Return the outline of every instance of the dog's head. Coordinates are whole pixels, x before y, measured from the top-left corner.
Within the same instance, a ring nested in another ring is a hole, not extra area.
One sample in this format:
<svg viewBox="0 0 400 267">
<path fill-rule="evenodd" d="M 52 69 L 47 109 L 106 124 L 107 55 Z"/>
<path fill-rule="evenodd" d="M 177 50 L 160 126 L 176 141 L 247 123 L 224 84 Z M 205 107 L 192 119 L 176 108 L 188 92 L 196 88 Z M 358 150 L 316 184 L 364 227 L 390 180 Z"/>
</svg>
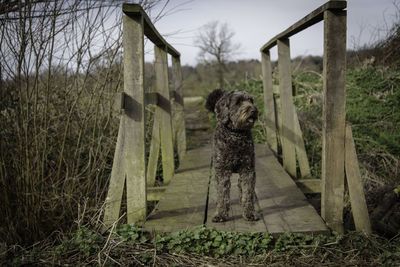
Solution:
<svg viewBox="0 0 400 267">
<path fill-rule="evenodd" d="M 248 130 L 252 128 L 254 124 L 258 117 L 258 110 L 254 104 L 253 99 L 250 94 L 244 91 L 240 90 L 229 91 L 225 91 L 221 89 L 216 89 L 208 96 L 206 104 L 206 108 L 213 112 L 215 112 L 217 120 L 227 126 L 233 129 L 240 130 Z"/>
</svg>

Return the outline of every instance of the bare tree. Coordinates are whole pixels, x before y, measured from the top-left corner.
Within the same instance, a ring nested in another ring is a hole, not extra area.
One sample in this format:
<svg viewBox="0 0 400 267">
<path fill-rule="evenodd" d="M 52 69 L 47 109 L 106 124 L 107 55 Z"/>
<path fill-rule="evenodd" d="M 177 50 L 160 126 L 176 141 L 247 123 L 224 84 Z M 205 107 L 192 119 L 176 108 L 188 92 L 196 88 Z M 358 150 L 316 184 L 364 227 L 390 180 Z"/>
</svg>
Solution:
<svg viewBox="0 0 400 267">
<path fill-rule="evenodd" d="M 222 24 L 217 21 L 213 21 L 204 25 L 200 30 L 198 34 L 195 39 L 195 46 L 200 47 L 199 57 L 201 61 L 208 62 L 216 61 L 219 86 L 223 88 L 224 82 L 224 73 L 225 63 L 230 59 L 236 54 L 237 54 L 241 44 L 235 44 L 232 39 L 235 33 L 229 27 L 227 23 Z"/>
</svg>

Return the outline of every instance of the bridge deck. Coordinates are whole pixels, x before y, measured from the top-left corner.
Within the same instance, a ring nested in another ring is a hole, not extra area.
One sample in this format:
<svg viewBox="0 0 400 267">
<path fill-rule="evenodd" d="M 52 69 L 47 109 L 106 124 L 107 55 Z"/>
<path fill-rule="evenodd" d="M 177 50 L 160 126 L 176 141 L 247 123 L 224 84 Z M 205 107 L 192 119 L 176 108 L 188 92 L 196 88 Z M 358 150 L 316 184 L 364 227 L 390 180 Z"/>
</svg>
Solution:
<svg viewBox="0 0 400 267">
<path fill-rule="evenodd" d="M 261 219 L 255 222 L 249 222 L 242 219 L 238 196 L 237 181 L 238 177 L 235 173 L 231 179 L 231 204 L 230 219 L 223 223 L 213 223 L 211 219 L 215 211 L 216 192 L 213 179 L 211 175 L 210 162 L 211 148 L 208 146 L 188 151 L 186 156 L 174 178 L 167 188 L 154 211 L 150 215 L 145 224 L 145 229 L 165 232 L 169 232 L 192 228 L 203 224 L 221 230 L 239 232 L 268 232 L 275 235 L 286 232 L 315 233 L 329 233 L 328 229 L 321 218 L 309 203 L 304 195 L 287 173 L 283 169 L 267 146 L 263 145 L 256 145 L 256 172 L 257 176 L 256 187 L 257 202 L 256 207 Z"/>
</svg>

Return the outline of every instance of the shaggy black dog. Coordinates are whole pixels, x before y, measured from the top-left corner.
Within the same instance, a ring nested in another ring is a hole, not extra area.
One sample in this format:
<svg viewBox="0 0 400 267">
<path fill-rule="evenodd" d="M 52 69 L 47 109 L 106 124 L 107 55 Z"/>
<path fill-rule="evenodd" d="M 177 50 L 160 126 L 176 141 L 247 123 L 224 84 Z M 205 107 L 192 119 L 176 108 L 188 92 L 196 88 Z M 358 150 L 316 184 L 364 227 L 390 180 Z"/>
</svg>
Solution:
<svg viewBox="0 0 400 267">
<path fill-rule="evenodd" d="M 227 220 L 230 207 L 230 188 L 231 184 L 230 179 L 232 173 L 239 173 L 239 200 L 243 208 L 243 219 L 250 221 L 259 220 L 254 209 L 255 191 L 254 191 L 256 177 L 255 170 L 255 162 L 254 147 L 251 130 L 258 116 L 258 111 L 253 102 L 253 98 L 246 92 L 241 90 L 227 91 L 220 89 L 215 89 L 208 97 L 206 103 L 206 108 L 216 114 L 217 124 L 214 134 L 213 143 L 213 157 L 214 174 L 217 187 L 217 210 L 212 222 L 222 222 Z"/>
</svg>

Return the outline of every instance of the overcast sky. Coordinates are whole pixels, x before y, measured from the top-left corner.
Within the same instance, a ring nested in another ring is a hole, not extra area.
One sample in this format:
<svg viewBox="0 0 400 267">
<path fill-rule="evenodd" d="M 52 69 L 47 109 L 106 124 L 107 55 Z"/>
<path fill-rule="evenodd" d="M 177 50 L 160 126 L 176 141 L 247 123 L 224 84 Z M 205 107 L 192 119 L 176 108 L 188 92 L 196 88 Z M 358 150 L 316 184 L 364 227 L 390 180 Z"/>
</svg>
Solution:
<svg viewBox="0 0 400 267">
<path fill-rule="evenodd" d="M 167 41 L 180 51 L 182 64 L 196 65 L 197 61 L 198 48 L 194 45 L 194 39 L 200 27 L 208 22 L 216 20 L 228 24 L 235 33 L 234 42 L 241 44 L 241 53 L 234 59 L 260 59 L 259 49 L 269 40 L 326 2 L 318 0 L 192 0 L 171 0 L 167 8 L 176 10 L 156 23 L 156 27 L 161 34 L 165 36 Z M 371 43 L 384 36 L 384 30 L 391 26 L 395 18 L 396 10 L 392 0 L 349 0 L 347 4 L 348 19 L 347 46 L 350 49 Z M 321 22 L 290 38 L 292 58 L 301 55 L 322 55 L 323 49 L 323 23 Z M 271 50 L 272 59 L 276 59 L 276 48 Z"/>
</svg>

